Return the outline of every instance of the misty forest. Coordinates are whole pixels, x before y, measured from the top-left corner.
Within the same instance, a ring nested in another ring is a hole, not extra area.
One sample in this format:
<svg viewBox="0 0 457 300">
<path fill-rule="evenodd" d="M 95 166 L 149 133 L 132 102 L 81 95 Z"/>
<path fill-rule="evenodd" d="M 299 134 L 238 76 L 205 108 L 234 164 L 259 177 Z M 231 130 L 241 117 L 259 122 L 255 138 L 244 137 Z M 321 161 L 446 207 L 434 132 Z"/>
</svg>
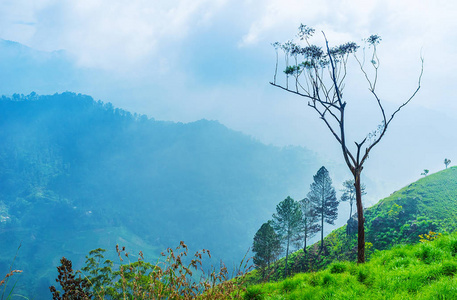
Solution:
<svg viewBox="0 0 457 300">
<path fill-rule="evenodd" d="M 0 38 L 0 66 L 5 70 L 0 89 L 0 299 L 394 299 L 457 299 L 457 167 L 453 167 L 457 146 L 455 105 L 441 111 L 418 105 L 427 90 L 434 68 L 428 68 L 428 52 L 409 48 L 407 74 L 395 83 L 391 81 L 401 69 L 389 60 L 389 51 L 406 52 L 388 42 L 389 50 L 382 50 L 388 35 L 349 33 L 335 27 L 316 28 L 301 24 L 296 32 L 273 33 L 250 60 L 263 64 L 263 51 L 269 52 L 264 64 L 244 83 L 232 78 L 237 68 L 257 69 L 225 53 L 220 57 L 229 67 L 212 60 L 211 67 L 202 71 L 208 84 L 220 76 L 225 82 L 215 84 L 210 91 L 194 94 L 200 87 L 178 83 L 187 80 L 192 84 L 204 77 L 183 75 L 180 68 L 168 79 L 147 82 L 149 106 L 140 101 L 142 63 L 136 63 L 130 79 L 117 81 L 114 69 L 97 71 L 63 50 L 52 52 L 40 51 Z M 147 75 L 157 79 L 175 66 L 166 55 L 148 68 Z M 182 116 L 159 103 L 182 97 L 181 88 L 190 98 L 180 103 Z M 216 88 L 227 88 L 232 82 L 233 102 L 218 107 L 217 101 L 232 101 Z M 277 141 L 292 136 L 302 139 L 301 143 Z M 254 42 L 245 36 L 238 50 Z M 245 111 L 251 101 L 256 102 L 249 114 Z M 249 88 L 262 85 L 263 92 Z"/>
</svg>

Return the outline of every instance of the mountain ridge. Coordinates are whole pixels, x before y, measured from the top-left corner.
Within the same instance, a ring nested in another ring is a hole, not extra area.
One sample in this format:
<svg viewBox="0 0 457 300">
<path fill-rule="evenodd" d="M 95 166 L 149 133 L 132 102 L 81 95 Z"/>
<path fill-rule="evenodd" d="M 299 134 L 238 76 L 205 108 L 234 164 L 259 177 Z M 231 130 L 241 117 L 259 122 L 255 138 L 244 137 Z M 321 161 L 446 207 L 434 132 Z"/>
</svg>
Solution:
<svg viewBox="0 0 457 300">
<path fill-rule="evenodd" d="M 142 250 L 150 260 L 158 257 L 160 252 L 182 240 L 192 249 L 210 248 L 215 261 L 220 258 L 230 266 L 242 258 L 250 246 L 256 228 L 274 208 L 277 202 L 288 194 L 298 194 L 305 180 L 309 178 L 318 164 L 313 153 L 303 148 L 295 147 L 281 148 L 265 145 L 242 133 L 233 131 L 218 122 L 203 120 L 187 124 L 159 121 L 125 111 L 87 96 L 68 93 L 40 96 L 34 93 L 26 96 L 17 94 L 0 99 L 0 143 L 5 146 L 0 149 L 0 217 L 0 238 L 8 246 L 0 263 L 0 271 L 6 271 L 21 241 L 22 245 L 15 266 L 24 270 L 22 285 L 32 281 L 31 274 L 38 274 L 29 288 L 44 292 L 52 283 L 53 271 L 62 255 L 75 260 L 75 268 L 80 267 L 83 258 L 80 254 L 99 247 L 113 251 L 115 245 L 125 241 L 133 253 Z"/>
</svg>

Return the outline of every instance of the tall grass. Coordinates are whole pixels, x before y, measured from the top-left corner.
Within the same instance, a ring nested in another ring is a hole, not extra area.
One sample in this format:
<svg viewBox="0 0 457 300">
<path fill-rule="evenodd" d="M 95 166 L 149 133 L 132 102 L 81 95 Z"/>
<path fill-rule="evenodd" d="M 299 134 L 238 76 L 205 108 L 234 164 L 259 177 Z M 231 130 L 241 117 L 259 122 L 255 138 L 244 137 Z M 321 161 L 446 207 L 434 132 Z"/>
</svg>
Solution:
<svg viewBox="0 0 457 300">
<path fill-rule="evenodd" d="M 227 268 L 222 262 L 219 267 L 211 267 L 209 271 L 204 272 L 202 261 L 206 258 L 210 258 L 212 254 L 207 250 L 198 251 L 190 257 L 187 245 L 182 242 L 175 249 L 169 248 L 161 255 L 165 258 L 157 261 L 154 265 L 144 260 L 143 253 L 140 252 L 137 260 L 132 262 L 129 254 L 124 247 L 115 246 L 120 262 L 116 267 L 113 261 L 105 259 L 103 255 L 105 249 L 96 249 L 90 252 L 86 261 L 86 266 L 79 271 L 72 271 L 71 262 L 64 258 L 61 260 L 62 266 L 58 267 L 59 275 L 56 281 L 60 283 L 62 291 L 58 291 L 56 287 L 50 287 L 54 299 L 241 299 L 244 288 L 244 274 L 248 269 L 248 260 L 244 259 L 232 277 Z M 79 272 L 79 278 L 75 277 Z"/>
<path fill-rule="evenodd" d="M 14 290 L 19 278 L 17 278 L 12 287 L 8 288 L 8 285 L 13 275 L 17 274 L 22 273 L 22 270 L 13 269 L 13 266 L 18 254 L 20 247 L 21 249 L 21 243 L 18 248 L 11 264 L 10 267 L 9 271 L 0 282 L 0 288 L 2 288 L 1 300 L 7 300 L 12 299 L 13 296 L 16 296 L 21 297 L 26 299 L 28 299 L 24 297 L 16 294 L 13 294 Z"/>
</svg>

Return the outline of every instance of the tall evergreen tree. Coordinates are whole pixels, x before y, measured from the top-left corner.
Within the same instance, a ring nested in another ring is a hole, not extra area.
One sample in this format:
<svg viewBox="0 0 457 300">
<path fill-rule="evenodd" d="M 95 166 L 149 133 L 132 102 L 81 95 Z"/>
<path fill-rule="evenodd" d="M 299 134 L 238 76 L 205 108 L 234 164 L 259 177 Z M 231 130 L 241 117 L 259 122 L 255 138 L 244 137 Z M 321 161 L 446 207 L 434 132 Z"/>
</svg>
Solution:
<svg viewBox="0 0 457 300">
<path fill-rule="evenodd" d="M 316 213 L 315 215 L 314 210 L 309 198 L 305 198 L 300 200 L 300 204 L 302 212 L 301 234 L 300 238 L 303 242 L 303 250 L 306 254 L 307 242 L 308 240 L 313 237 L 316 233 L 320 231 L 320 227 L 318 223 L 318 219 Z"/>
<path fill-rule="evenodd" d="M 332 185 L 332 181 L 326 168 L 323 165 L 313 177 L 314 181 L 310 187 L 310 192 L 308 193 L 308 197 L 313 207 L 313 214 L 320 219 L 321 223 L 320 227 L 321 233 L 321 249 L 323 249 L 324 222 L 333 225 L 338 215 L 338 207 L 339 203 L 337 199 L 335 190 Z"/>
<path fill-rule="evenodd" d="M 273 226 L 276 231 L 280 237 L 281 241 L 286 247 L 285 272 L 284 276 L 287 276 L 288 272 L 288 258 L 290 243 L 294 241 L 300 233 L 300 225 L 302 221 L 302 213 L 299 202 L 296 201 L 289 196 L 277 205 L 276 209 L 277 213 L 273 214 Z"/>
<path fill-rule="evenodd" d="M 272 226 L 271 227 L 272 222 L 270 219 L 268 222 L 264 223 L 256 233 L 254 237 L 253 246 L 252 250 L 255 254 L 253 260 L 256 267 L 261 269 L 263 279 L 270 268 L 270 264 L 276 260 L 279 255 L 281 251 L 281 242 L 279 237 Z"/>
<path fill-rule="evenodd" d="M 352 178 L 351 180 L 347 180 L 343 182 L 343 185 L 344 189 L 340 191 L 344 192 L 343 193 L 341 197 L 341 201 L 344 201 L 342 202 L 348 201 L 350 205 L 350 209 L 349 220 L 352 216 L 352 208 L 354 203 L 356 199 L 356 191 L 354 183 L 356 183 L 355 182 Z M 366 194 L 365 188 L 365 184 L 361 184 L 361 192 L 362 196 Z"/>
</svg>

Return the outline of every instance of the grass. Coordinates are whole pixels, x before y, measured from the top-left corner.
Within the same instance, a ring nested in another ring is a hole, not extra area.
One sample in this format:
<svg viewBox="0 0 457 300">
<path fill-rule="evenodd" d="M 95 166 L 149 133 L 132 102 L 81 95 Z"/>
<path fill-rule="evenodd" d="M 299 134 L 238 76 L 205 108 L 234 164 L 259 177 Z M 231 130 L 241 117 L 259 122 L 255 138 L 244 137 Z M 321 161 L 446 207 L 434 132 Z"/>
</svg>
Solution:
<svg viewBox="0 0 457 300">
<path fill-rule="evenodd" d="M 415 245 L 397 245 L 390 250 L 378 251 L 374 253 L 371 260 L 364 264 L 358 265 L 352 262 L 334 262 L 325 269 L 317 272 L 297 274 L 293 277 L 277 282 L 254 285 L 247 288 L 244 294 L 244 299 L 262 299 L 266 300 L 281 299 L 370 299 L 457 299 L 457 257 L 456 253 L 457 239 L 457 233 L 440 236 L 434 240 L 427 240 Z"/>
<path fill-rule="evenodd" d="M 247 268 L 248 261 L 242 260 L 234 279 L 228 274 L 228 270 L 222 263 L 218 269 L 213 267 L 205 273 L 202 268 L 202 259 L 211 257 L 209 250 L 204 250 L 197 252 L 192 256 L 189 255 L 187 246 L 182 241 L 176 249 L 168 248 L 166 253 L 162 253 L 164 259 L 158 261 L 154 264 L 146 262 L 141 251 L 137 261 L 131 262 L 129 253 L 125 252 L 125 247 L 115 247 L 121 263 L 116 265 L 112 261 L 103 257 L 104 249 L 93 249 L 86 258 L 86 266 L 80 271 L 73 271 L 72 262 L 64 257 L 61 260 L 61 266 L 57 267 L 59 274 L 56 281 L 61 285 L 60 291 L 54 286 L 49 287 L 54 299 L 185 299 L 241 299 L 241 294 L 244 290 L 244 274 L 243 270 Z"/>
<path fill-rule="evenodd" d="M 14 293 L 16 285 L 19 279 L 20 278 L 17 278 L 12 287 L 7 287 L 10 282 L 10 281 L 15 274 L 19 274 L 22 273 L 22 270 L 13 269 L 13 265 L 17 257 L 19 251 L 21 247 L 21 243 L 16 251 L 16 253 L 14 257 L 8 272 L 0 282 L 0 290 L 1 294 L 0 296 L 0 300 L 8 300 L 13 298 L 14 296 L 23 298 L 27 299 L 29 299 L 25 297 Z"/>
<path fill-rule="evenodd" d="M 365 210 L 365 219 L 366 257 L 368 261 L 374 251 L 386 250 L 398 244 L 414 244 L 419 242 L 419 234 L 424 237 L 427 232 L 434 231 L 445 233 L 454 232 L 457 228 L 457 167 L 452 167 L 424 177 L 395 192 L 380 201 L 375 205 Z M 324 238 L 324 248 L 321 252 L 317 243 L 308 246 L 306 257 L 303 251 L 297 251 L 289 255 L 289 261 L 293 273 L 322 270 L 334 262 L 345 260 L 350 261 L 355 261 L 357 256 L 357 228 L 349 228 L 345 225 L 333 231 Z M 280 259 L 272 267 L 272 273 L 269 277 L 270 280 L 278 280 L 283 278 L 284 259 Z M 252 272 L 249 276 L 251 282 L 262 282 L 259 272 Z M 457 251 L 457 243 L 454 250 Z"/>
</svg>

